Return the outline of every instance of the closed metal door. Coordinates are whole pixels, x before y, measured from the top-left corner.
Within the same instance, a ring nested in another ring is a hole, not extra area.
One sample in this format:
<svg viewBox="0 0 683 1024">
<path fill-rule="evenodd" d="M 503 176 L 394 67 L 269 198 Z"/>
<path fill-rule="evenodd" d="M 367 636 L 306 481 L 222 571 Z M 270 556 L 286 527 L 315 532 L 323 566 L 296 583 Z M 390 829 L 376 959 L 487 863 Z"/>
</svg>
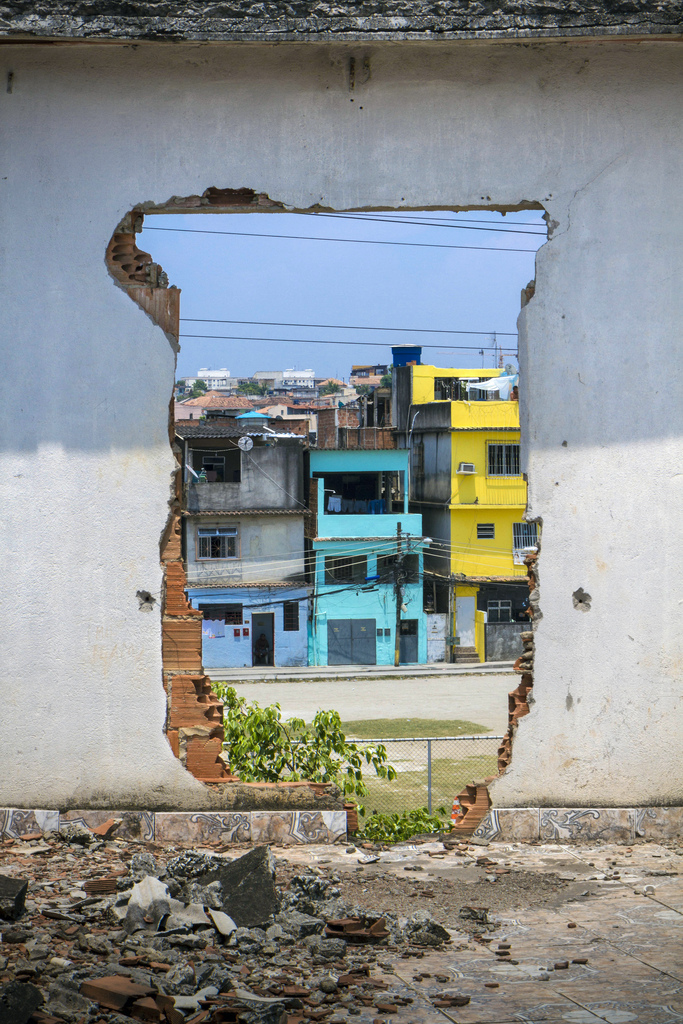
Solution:
<svg viewBox="0 0 683 1024">
<path fill-rule="evenodd" d="M 327 626 L 328 636 L 328 665 L 337 665 L 348 664 L 367 665 L 376 664 L 376 619 L 357 620 L 353 619 L 339 620 L 328 620 Z"/>
<path fill-rule="evenodd" d="M 399 664 L 417 663 L 418 659 L 418 620 L 414 619 L 412 620 L 402 620 L 400 624 L 399 647 Z"/>
</svg>

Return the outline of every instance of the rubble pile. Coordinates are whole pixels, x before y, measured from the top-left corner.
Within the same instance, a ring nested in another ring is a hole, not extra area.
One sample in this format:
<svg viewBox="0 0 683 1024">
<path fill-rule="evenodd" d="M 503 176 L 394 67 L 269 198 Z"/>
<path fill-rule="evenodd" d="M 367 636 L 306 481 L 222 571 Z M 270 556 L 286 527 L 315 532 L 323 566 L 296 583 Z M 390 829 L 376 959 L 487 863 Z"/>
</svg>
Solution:
<svg viewBox="0 0 683 1024">
<path fill-rule="evenodd" d="M 291 879 L 288 889 L 276 887 L 276 861 L 269 847 L 256 847 L 234 860 L 205 852 L 154 849 L 116 840 L 114 828 L 97 835 L 80 825 L 11 845 L 11 875 L 0 875 L 0 1024 L 124 1024 L 132 1019 L 170 1024 L 296 1024 L 317 1021 L 342 1024 L 368 1010 L 385 1015 L 413 1000 L 370 972 L 389 948 L 405 957 L 423 957 L 424 951 L 450 941 L 450 933 L 422 910 L 405 919 L 378 909 L 373 914 L 342 901 L 336 874 L 309 867 Z M 21 870 L 33 880 L 29 888 Z"/>
</svg>

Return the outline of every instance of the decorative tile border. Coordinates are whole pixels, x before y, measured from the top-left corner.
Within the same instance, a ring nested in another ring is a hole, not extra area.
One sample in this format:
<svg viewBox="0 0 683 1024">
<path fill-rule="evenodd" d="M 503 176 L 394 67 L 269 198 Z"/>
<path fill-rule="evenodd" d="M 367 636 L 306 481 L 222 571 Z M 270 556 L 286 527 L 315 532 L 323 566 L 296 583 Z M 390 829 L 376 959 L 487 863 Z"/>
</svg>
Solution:
<svg viewBox="0 0 683 1024">
<path fill-rule="evenodd" d="M 345 840 L 347 829 L 346 811 L 321 810 L 230 812 L 225 811 L 167 812 L 111 810 L 73 810 L 62 813 L 49 809 L 0 808 L 0 836 L 14 839 L 58 830 L 61 823 L 77 821 L 93 829 L 113 817 L 124 819 L 115 837 L 127 840 L 150 841 L 173 844 L 238 843 L 301 845 L 319 843 L 338 843 Z M 473 838 L 487 841 L 542 842 L 553 843 L 594 842 L 631 843 L 636 838 L 646 838 L 655 841 L 683 836 L 683 806 L 670 807 L 616 808 L 493 808 L 487 813 L 474 833 Z"/>
<path fill-rule="evenodd" d="M 474 838 L 491 841 L 508 841 L 525 842 L 538 840 L 549 843 L 594 842 L 599 839 L 605 842 L 629 843 L 640 837 L 656 840 L 683 836 L 683 807 L 604 808 L 494 808 L 489 811 L 473 834 Z"/>
<path fill-rule="evenodd" d="M 124 819 L 116 834 L 116 838 L 164 843 L 197 844 L 219 842 L 227 844 L 244 842 L 286 844 L 336 843 L 345 840 L 347 829 L 346 811 L 340 810 L 322 810 L 231 812 L 165 812 L 112 810 L 73 810 L 62 813 L 56 810 L 33 810 L 0 808 L 0 837 L 17 839 L 24 835 L 34 835 L 59 829 L 60 823 L 75 822 L 94 828 L 114 817 Z"/>
</svg>

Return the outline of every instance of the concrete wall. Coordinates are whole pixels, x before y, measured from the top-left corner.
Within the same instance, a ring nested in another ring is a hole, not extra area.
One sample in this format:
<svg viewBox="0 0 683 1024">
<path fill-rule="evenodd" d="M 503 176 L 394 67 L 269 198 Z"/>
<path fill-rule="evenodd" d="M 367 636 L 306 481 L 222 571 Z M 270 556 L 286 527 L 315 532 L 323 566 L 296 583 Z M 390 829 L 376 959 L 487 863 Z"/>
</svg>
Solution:
<svg viewBox="0 0 683 1024">
<path fill-rule="evenodd" d="M 272 447 L 256 446 L 250 451 L 241 454 L 241 482 L 205 483 L 189 482 L 187 486 L 187 506 L 189 511 L 207 511 L 253 509 L 294 509 L 303 507 L 303 453 L 300 442 L 289 445 L 279 442 Z"/>
<path fill-rule="evenodd" d="M 292 207 L 501 207 L 540 202 L 549 213 L 553 237 L 538 253 L 536 295 L 520 315 L 522 432 L 531 514 L 544 520 L 540 566 L 542 619 L 537 629 L 535 705 L 520 725 L 510 771 L 493 789 L 496 804 L 571 806 L 681 801 L 681 781 L 672 770 L 679 756 L 681 643 L 678 597 L 683 558 L 678 511 L 681 505 L 679 366 L 670 349 L 681 322 L 679 210 L 671 191 L 681 178 L 680 54 L 665 41 L 556 42 L 210 46 L 5 45 L 0 56 L 2 82 L 13 72 L 13 91 L 0 93 L 5 146 L 2 175 L 3 241 L 1 328 L 7 344 L 2 428 L 3 586 L 0 804 L 35 806 L 60 803 L 195 802 L 205 790 L 186 776 L 163 737 L 159 609 L 140 611 L 137 589 L 160 596 L 159 538 L 166 520 L 173 462 L 166 431 L 176 356 L 163 332 L 109 277 L 103 253 L 119 220 L 136 204 L 201 193 L 209 186 L 254 188 Z M 369 74 L 349 93 L 349 55 L 368 60 Z M 580 586 L 592 596 L 590 611 L 575 608 L 571 594 Z M 36 369 L 30 392 L 24 386 L 26 364 Z"/>
<path fill-rule="evenodd" d="M 522 641 L 518 638 L 521 632 L 528 629 L 528 623 L 518 622 L 509 622 L 491 623 L 487 622 L 485 628 L 485 641 L 486 661 L 514 661 L 521 656 L 523 648 Z"/>
<path fill-rule="evenodd" d="M 215 585 L 225 582 L 233 584 L 263 583 L 284 580 L 304 573 L 304 535 L 303 516 L 288 515 L 276 516 L 241 515 L 226 517 L 205 516 L 188 518 L 186 528 L 187 579 L 190 586 L 211 582 Z M 237 547 L 238 557 L 227 559 L 197 559 L 197 529 L 203 528 L 227 527 L 238 528 Z"/>
</svg>

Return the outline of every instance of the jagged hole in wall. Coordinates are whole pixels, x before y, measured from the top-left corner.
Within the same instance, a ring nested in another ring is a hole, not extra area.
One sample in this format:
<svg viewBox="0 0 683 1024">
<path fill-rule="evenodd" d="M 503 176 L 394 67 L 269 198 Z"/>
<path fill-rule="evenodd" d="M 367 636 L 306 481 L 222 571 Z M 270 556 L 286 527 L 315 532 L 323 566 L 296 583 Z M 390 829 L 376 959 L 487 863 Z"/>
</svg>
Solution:
<svg viewBox="0 0 683 1024">
<path fill-rule="evenodd" d="M 222 707 L 213 692 L 202 665 L 202 612 L 192 607 L 186 595 L 187 580 L 181 536 L 182 480 L 180 453 L 174 441 L 173 398 L 169 396 L 169 440 L 176 462 L 169 502 L 169 513 L 161 535 L 160 556 L 165 576 L 161 603 L 163 682 L 167 697 L 166 735 L 176 756 L 195 777 L 206 782 L 226 782 L 232 779 L 222 753 Z M 180 348 L 180 288 L 169 285 L 167 275 L 151 256 L 138 247 L 136 239 L 149 215 L 225 213 L 317 213 L 328 217 L 334 212 L 320 208 L 293 212 L 284 205 L 250 189 L 225 189 L 210 187 L 201 196 L 173 197 L 163 205 L 144 204 L 130 212 L 118 225 L 107 248 L 106 261 L 111 275 L 164 331 L 176 354 Z M 522 635 L 523 650 L 514 667 L 522 676 L 519 684 L 509 697 L 508 730 L 498 752 L 497 770 L 502 774 L 510 763 L 513 737 L 519 719 L 529 712 L 533 682 L 533 625 L 540 617 L 538 586 L 538 545 L 525 555 L 529 596 L 525 603 L 530 626 Z M 347 211 L 347 225 L 355 226 L 370 213 L 381 223 L 391 223 L 397 213 L 409 215 L 415 228 L 429 225 L 418 218 L 466 212 L 471 220 L 466 231 L 491 230 L 480 214 L 543 210 L 539 204 L 525 203 L 507 210 L 491 206 L 491 198 L 482 196 L 481 206 L 445 209 L 399 207 L 379 210 Z M 449 587 L 437 578 L 450 573 L 436 570 L 424 574 L 425 612 L 445 611 L 444 595 Z M 472 353 L 431 357 L 428 361 L 438 365 L 472 365 L 480 355 L 483 367 L 491 336 L 478 342 L 473 335 Z M 516 348 L 516 340 L 495 336 L 495 365 L 504 366 Z M 473 238 L 467 236 L 462 246 L 451 243 L 450 232 L 445 231 L 433 246 L 435 251 L 468 247 Z M 385 335 L 376 344 L 421 342 L 421 335 Z M 523 231 L 514 232 L 512 242 L 494 234 L 486 242 L 501 243 L 502 248 L 526 242 Z M 482 805 L 481 794 L 462 792 L 462 811 Z M 153 610 L 156 600 L 146 591 L 137 591 L 140 610 Z M 495 593 L 489 603 L 499 618 L 510 603 Z M 521 294 L 522 307 L 534 299 L 534 273 Z M 277 221 L 269 221 L 264 233 L 278 234 Z M 352 255 L 347 246 L 340 245 L 340 263 Z M 242 334 L 234 325 L 214 333 Z M 334 234 L 337 224 L 329 219 L 324 224 Z M 369 354 L 358 349 L 359 362 Z M 408 247 L 400 251 L 407 255 L 415 251 Z M 491 537 L 482 529 L 481 538 Z M 371 336 L 360 334 L 365 342 Z"/>
</svg>

